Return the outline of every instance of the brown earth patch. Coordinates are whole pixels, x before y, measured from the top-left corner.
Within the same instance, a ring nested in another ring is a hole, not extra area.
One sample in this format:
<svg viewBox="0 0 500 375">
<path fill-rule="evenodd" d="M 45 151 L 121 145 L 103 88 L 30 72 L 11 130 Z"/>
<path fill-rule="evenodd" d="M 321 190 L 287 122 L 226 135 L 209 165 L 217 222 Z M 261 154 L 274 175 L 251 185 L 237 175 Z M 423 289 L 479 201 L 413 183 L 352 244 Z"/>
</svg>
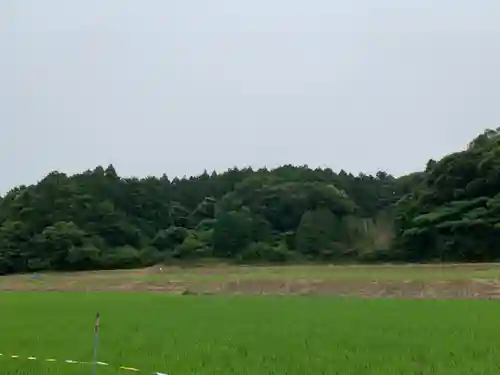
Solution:
<svg viewBox="0 0 500 375">
<path fill-rule="evenodd" d="M 112 282 L 100 282 L 96 283 L 91 279 L 83 280 L 60 280 L 46 283 L 34 281 L 28 282 L 14 278 L 11 282 L 0 284 L 0 291 L 80 291 L 84 292 L 99 291 L 130 292 L 158 292 L 174 294 L 184 294 L 203 295 L 207 294 L 226 295 L 314 295 L 355 296 L 365 298 L 441 299 L 500 299 L 500 282 L 495 280 L 464 280 L 442 281 L 382 281 L 336 280 L 245 280 L 226 281 L 220 280 L 169 281 L 127 280 L 119 279 Z"/>
<path fill-rule="evenodd" d="M 443 299 L 500 299 L 500 282 L 467 281 L 432 282 L 410 281 L 406 282 L 392 281 L 387 282 L 343 281 L 322 280 L 318 281 L 289 281 L 285 282 L 273 280 L 263 281 L 265 280 L 253 281 L 244 281 L 221 283 L 217 285 L 193 284 L 186 289 L 191 294 L 227 294 L 232 295 L 236 294 L 257 295 L 320 295 L 353 296 L 365 298 Z"/>
<path fill-rule="evenodd" d="M 364 298 L 401 298 L 450 299 L 454 298 L 479 299 L 500 299 L 500 265 L 496 264 L 471 265 L 467 265 L 341 266 L 330 265 L 278 266 L 261 267 L 224 265 L 216 265 L 196 267 L 152 267 L 147 269 L 64 273 L 50 273 L 39 275 L 17 275 L 0 277 L 0 291 L 108 291 L 123 292 L 132 291 L 139 292 L 144 291 L 176 294 L 263 295 L 313 295 L 356 296 Z"/>
</svg>

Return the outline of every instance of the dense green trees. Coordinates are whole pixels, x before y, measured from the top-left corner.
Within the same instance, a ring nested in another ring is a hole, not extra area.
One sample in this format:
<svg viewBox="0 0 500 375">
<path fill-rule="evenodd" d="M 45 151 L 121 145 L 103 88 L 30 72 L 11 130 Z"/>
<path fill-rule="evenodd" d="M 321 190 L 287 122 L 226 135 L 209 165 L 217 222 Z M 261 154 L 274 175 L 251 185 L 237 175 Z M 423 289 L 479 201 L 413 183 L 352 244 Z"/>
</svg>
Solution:
<svg viewBox="0 0 500 375">
<path fill-rule="evenodd" d="M 449 155 L 438 162 L 430 161 L 424 173 L 415 177 L 415 185 L 412 191 L 398 202 L 396 220 L 397 236 L 393 246 L 399 252 L 398 256 L 408 260 L 471 261 L 490 261 L 500 259 L 500 129 L 486 131 L 471 142 L 466 150 Z"/>
<path fill-rule="evenodd" d="M 428 161 L 425 171 L 397 178 L 384 173 L 354 176 L 343 171 L 336 173 L 328 169 L 314 169 L 287 165 L 273 170 L 231 169 L 223 173 L 208 173 L 188 178 L 120 178 L 113 166 L 99 167 L 74 176 L 53 171 L 36 185 L 16 187 L 0 199 L 0 273 L 58 270 L 134 267 L 162 262 L 187 261 L 210 258 L 243 262 L 328 261 L 487 261 L 500 259 L 500 130 L 489 130 L 472 141 L 465 150 L 448 156 L 439 161 Z"/>
<path fill-rule="evenodd" d="M 231 169 L 224 173 L 205 173 L 196 177 L 169 180 L 165 175 L 160 178 L 130 179 L 120 178 L 112 166 L 96 169 L 72 176 L 57 172 L 51 173 L 36 185 L 16 187 L 0 200 L 0 272 L 24 272 L 48 269 L 56 270 L 131 267 L 169 261 L 215 258 L 231 261 L 269 261 L 341 259 L 353 259 L 353 254 L 371 250 L 371 242 L 358 239 L 373 236 L 368 230 L 359 230 L 359 220 L 368 220 L 373 227 L 377 213 L 388 211 L 401 195 L 397 179 L 382 172 L 375 176 L 355 176 L 342 172 L 337 174 L 332 171 L 287 165 L 273 170 Z"/>
</svg>

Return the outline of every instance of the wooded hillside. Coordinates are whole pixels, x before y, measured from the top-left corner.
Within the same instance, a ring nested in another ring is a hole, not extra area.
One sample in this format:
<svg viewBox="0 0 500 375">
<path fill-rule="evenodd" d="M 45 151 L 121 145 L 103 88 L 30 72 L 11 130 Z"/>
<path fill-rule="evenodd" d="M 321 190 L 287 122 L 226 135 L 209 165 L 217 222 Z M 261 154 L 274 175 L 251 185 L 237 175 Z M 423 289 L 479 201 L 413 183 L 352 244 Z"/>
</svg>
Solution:
<svg viewBox="0 0 500 375">
<path fill-rule="evenodd" d="M 500 128 L 493 130 L 488 130 L 473 140 L 468 146 L 466 150 L 449 155 L 438 162 L 429 161 L 426 169 L 414 187 L 412 192 L 398 202 L 396 219 L 397 237 L 393 245 L 406 260 L 479 261 L 490 261 L 500 259 Z"/>
<path fill-rule="evenodd" d="M 137 267 L 156 263 L 211 258 L 240 262 L 333 261 L 460 261 L 495 260 L 500 258 L 500 130 L 488 130 L 471 142 L 467 149 L 448 156 L 437 162 L 430 160 L 425 171 L 397 178 L 382 172 L 375 174 L 354 176 L 343 171 L 336 173 L 328 169 L 313 169 L 288 165 L 272 170 L 231 169 L 223 173 L 207 173 L 194 177 L 171 180 L 165 175 L 160 178 L 120 178 L 113 166 L 99 167 L 71 177 L 54 171 L 36 185 L 16 187 L 0 200 L 0 273 L 55 270 Z"/>
</svg>

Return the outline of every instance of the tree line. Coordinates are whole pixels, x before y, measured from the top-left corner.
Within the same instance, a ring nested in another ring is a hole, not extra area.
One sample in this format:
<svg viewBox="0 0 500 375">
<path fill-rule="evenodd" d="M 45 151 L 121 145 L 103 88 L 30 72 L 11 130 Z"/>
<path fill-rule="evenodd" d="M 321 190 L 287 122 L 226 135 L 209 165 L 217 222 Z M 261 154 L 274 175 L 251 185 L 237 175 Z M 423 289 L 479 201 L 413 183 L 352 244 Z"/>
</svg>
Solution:
<svg viewBox="0 0 500 375">
<path fill-rule="evenodd" d="M 222 173 L 211 172 L 188 178 L 149 177 L 140 179 L 120 177 L 113 166 L 101 167 L 71 176 L 54 171 L 35 185 L 15 187 L 0 199 L 0 273 L 29 272 L 44 270 L 73 270 L 122 268 L 211 259 L 234 262 L 284 262 L 473 261 L 496 260 L 500 235 L 500 182 L 500 130 L 488 130 L 472 141 L 466 149 L 448 156 L 439 161 L 430 161 L 424 171 L 397 178 L 381 171 L 373 175 L 353 175 L 347 172 L 288 165 L 273 169 L 234 168 Z"/>
</svg>

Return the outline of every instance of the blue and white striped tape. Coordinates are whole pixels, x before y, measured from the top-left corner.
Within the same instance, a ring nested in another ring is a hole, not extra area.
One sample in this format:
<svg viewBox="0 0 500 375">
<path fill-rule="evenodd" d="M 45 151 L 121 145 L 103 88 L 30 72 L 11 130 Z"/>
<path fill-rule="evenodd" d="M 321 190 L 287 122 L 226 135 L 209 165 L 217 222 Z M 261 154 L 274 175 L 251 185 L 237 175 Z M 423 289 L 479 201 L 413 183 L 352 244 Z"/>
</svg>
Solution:
<svg viewBox="0 0 500 375">
<path fill-rule="evenodd" d="M 0 352 L 0 359 L 4 358 L 14 359 L 18 359 L 23 360 L 21 359 L 31 360 L 35 361 L 36 360 L 48 362 L 56 362 L 68 364 L 74 364 L 93 365 L 94 362 L 87 362 L 67 359 L 65 360 L 60 360 L 53 358 L 38 358 L 33 356 L 25 357 L 13 354 L 8 355 Z M 137 372 L 141 372 L 146 373 L 138 368 L 127 366 L 122 366 L 115 366 L 123 371 Z M 100 362 L 95 362 L 95 364 L 101 366 L 110 366 L 110 364 L 106 362 L 102 362 L 98 361 Z M 153 372 L 149 374 L 158 375 L 168 375 L 167 373 L 157 372 Z"/>
</svg>

